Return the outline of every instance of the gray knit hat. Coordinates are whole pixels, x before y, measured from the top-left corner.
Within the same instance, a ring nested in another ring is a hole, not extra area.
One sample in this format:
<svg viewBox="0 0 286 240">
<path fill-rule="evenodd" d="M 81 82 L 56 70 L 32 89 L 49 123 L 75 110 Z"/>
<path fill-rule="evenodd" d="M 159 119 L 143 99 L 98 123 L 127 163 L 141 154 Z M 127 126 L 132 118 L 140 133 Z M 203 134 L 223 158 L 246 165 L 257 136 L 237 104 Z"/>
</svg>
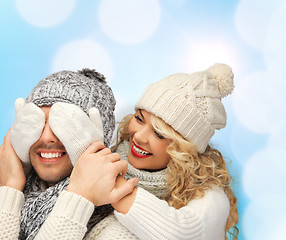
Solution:
<svg viewBox="0 0 286 240">
<path fill-rule="evenodd" d="M 233 80 L 234 76 L 231 68 L 225 64 L 215 64 L 207 70 L 190 74 L 186 73 L 179 73 L 168 76 L 159 81 L 149 85 L 136 104 L 134 109 L 144 109 L 162 119 L 170 125 L 186 139 L 192 142 L 196 146 L 199 153 L 203 153 L 215 131 L 225 127 L 227 116 L 221 99 L 232 92 L 234 88 Z"/>
<path fill-rule="evenodd" d="M 77 72 L 67 71 L 61 71 L 50 75 L 40 81 L 34 88 L 26 99 L 26 102 L 32 102 L 38 106 L 50 106 L 57 102 L 63 102 L 75 104 L 81 108 L 84 112 L 88 114 L 88 110 L 93 107 L 95 107 L 99 110 L 101 118 L 103 124 L 104 142 L 106 146 L 109 146 L 115 126 L 115 120 L 114 111 L 116 102 L 112 90 L 107 84 L 104 76 L 94 70 L 88 69 L 83 69 Z"/>
</svg>

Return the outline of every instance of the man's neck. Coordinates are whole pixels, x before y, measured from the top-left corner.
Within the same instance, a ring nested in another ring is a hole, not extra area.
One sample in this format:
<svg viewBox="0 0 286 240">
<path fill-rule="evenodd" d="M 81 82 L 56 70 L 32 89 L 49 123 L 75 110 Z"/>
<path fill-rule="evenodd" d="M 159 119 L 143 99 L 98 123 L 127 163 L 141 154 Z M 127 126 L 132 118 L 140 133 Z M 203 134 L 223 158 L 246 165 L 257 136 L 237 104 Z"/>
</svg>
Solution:
<svg viewBox="0 0 286 240">
<path fill-rule="evenodd" d="M 46 189 L 56 184 L 50 184 L 46 182 L 43 180 L 41 180 L 40 183 L 41 190 L 42 192 L 46 191 Z"/>
</svg>

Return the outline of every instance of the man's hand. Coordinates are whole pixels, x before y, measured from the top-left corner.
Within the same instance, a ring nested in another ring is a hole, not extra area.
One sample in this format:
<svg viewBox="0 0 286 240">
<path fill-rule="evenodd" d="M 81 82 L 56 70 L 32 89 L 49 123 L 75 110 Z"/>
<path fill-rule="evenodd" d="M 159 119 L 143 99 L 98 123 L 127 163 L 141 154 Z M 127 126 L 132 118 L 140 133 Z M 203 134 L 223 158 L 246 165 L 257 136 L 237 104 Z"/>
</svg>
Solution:
<svg viewBox="0 0 286 240">
<path fill-rule="evenodd" d="M 5 137 L 3 142 L 1 146 L 0 147 L 0 184 L 3 186 L 11 187 L 20 191 L 23 191 L 26 180 L 22 164 L 19 158 L 15 152 L 11 144 L 10 139 L 10 130 Z"/>
<path fill-rule="evenodd" d="M 80 157 L 75 165 L 70 178 L 70 183 L 67 190 L 73 192 L 86 198 L 96 206 L 98 206 L 110 203 L 115 203 L 125 196 L 132 192 L 138 181 L 138 179 L 131 179 L 116 188 L 115 184 L 118 176 L 121 172 L 124 176 L 128 166 L 126 161 L 120 161 L 120 157 L 118 153 L 111 153 L 110 149 L 106 148 L 102 142 L 93 142 Z"/>
</svg>

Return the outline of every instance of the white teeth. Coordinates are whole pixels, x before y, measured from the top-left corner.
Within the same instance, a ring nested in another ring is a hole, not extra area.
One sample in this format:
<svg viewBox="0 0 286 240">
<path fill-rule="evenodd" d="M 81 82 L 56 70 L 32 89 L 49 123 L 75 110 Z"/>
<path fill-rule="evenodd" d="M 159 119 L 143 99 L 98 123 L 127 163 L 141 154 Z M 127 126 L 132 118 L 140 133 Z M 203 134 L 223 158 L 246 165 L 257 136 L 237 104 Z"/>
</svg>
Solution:
<svg viewBox="0 0 286 240">
<path fill-rule="evenodd" d="M 48 159 L 61 157 L 63 155 L 60 153 L 42 153 L 41 151 L 40 155 L 43 159 L 44 158 Z"/>
<path fill-rule="evenodd" d="M 144 151 L 140 149 L 133 144 L 133 149 L 138 153 L 142 155 L 151 155 L 151 153 Z"/>
</svg>

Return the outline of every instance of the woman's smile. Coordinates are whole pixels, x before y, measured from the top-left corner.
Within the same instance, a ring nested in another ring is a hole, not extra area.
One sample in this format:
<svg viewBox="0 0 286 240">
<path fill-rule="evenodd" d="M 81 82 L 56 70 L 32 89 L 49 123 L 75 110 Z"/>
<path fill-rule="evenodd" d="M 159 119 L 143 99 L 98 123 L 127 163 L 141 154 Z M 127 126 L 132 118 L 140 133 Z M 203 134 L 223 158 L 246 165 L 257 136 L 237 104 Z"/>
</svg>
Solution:
<svg viewBox="0 0 286 240">
<path fill-rule="evenodd" d="M 153 154 L 147 151 L 134 143 L 134 141 L 132 141 L 131 151 L 134 156 L 140 158 L 146 158 L 152 155 L 153 155 Z"/>
<path fill-rule="evenodd" d="M 152 114 L 140 108 L 130 121 L 128 129 L 130 138 L 130 151 L 128 157 L 129 163 L 134 167 L 138 169 L 154 170 L 158 170 L 162 169 L 166 167 L 170 159 L 169 155 L 166 151 L 167 146 L 169 145 L 169 141 L 162 136 L 157 132 L 155 130 L 152 124 L 151 119 Z"/>
</svg>

